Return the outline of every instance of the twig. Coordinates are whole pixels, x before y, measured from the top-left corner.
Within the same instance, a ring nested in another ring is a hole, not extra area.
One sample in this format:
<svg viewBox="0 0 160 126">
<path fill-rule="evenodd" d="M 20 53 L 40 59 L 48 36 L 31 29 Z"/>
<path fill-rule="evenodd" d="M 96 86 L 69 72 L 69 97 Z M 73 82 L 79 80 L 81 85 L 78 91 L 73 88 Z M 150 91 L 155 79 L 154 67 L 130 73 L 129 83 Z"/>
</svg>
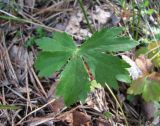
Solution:
<svg viewBox="0 0 160 126">
<path fill-rule="evenodd" d="M 113 92 L 110 88 L 107 83 L 105 83 L 107 88 L 113 97 L 120 109 L 124 118 L 124 120 L 126 124 L 126 126 L 128 126 L 128 124 L 127 119 L 121 106 Z"/>
<path fill-rule="evenodd" d="M 26 118 L 36 112 L 50 104 L 54 102 L 55 100 L 56 99 L 52 99 L 51 101 L 36 109 L 31 112 L 20 120 L 17 124 L 18 125 Z"/>
</svg>

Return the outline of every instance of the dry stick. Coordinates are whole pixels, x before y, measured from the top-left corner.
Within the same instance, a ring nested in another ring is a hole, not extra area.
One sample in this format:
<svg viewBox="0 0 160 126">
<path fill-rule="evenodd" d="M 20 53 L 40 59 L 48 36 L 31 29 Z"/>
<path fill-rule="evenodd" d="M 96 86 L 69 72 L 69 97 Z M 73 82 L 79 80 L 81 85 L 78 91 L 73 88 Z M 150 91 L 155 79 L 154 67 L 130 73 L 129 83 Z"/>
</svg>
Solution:
<svg viewBox="0 0 160 126">
<path fill-rule="evenodd" d="M 59 12 L 55 14 L 48 17 L 43 20 L 42 21 L 42 22 L 46 22 L 51 19 L 63 13 L 64 12 Z M 49 27 L 49 24 L 48 25 Z"/>
<path fill-rule="evenodd" d="M 0 11 L 0 12 L 9 16 L 14 18 L 18 18 L 17 17 L 5 11 L 1 10 Z"/>
<path fill-rule="evenodd" d="M 36 109 L 31 112 L 20 120 L 16 125 L 18 125 L 26 118 L 36 112 L 50 104 L 54 102 L 55 100 L 56 99 L 52 99 L 51 101 Z"/>
<path fill-rule="evenodd" d="M 35 22 L 43 25 L 43 23 L 40 21 L 36 19 L 30 15 L 24 12 L 23 13 L 19 12 L 19 13 L 24 19 L 29 20 L 29 19 Z M 28 18 L 30 18 L 28 19 Z M 23 14 L 24 13 L 24 14 Z"/>
<path fill-rule="evenodd" d="M 28 108 L 29 106 L 32 111 L 32 108 L 30 98 L 30 94 L 28 80 L 28 68 L 27 61 L 26 59 L 25 71 L 26 75 L 25 80 L 26 85 L 27 99 L 27 103 L 26 114 L 26 116 L 28 112 Z"/>
<path fill-rule="evenodd" d="M 47 94 L 44 89 L 42 85 L 35 72 L 30 62 L 30 60 L 28 56 L 28 61 L 29 67 L 33 75 L 33 76 L 37 82 L 43 93 L 46 98 L 47 98 Z"/>
<path fill-rule="evenodd" d="M 49 11 L 71 11 L 71 9 L 57 9 L 56 7 L 61 5 L 65 2 L 64 1 L 60 1 L 62 2 L 59 2 L 50 6 L 47 8 L 45 8 L 39 11 L 33 15 L 34 17 L 38 15 L 43 14 Z"/>
<path fill-rule="evenodd" d="M 18 113 L 22 110 L 20 109 L 16 111 L 12 117 L 12 126 L 15 126 L 15 124 L 14 120 L 16 120 L 17 115 L 19 119 L 20 118 L 21 118 Z"/>
<path fill-rule="evenodd" d="M 62 111 L 60 112 L 54 116 L 50 117 L 45 117 L 45 119 L 41 120 L 37 123 L 35 124 L 38 125 L 42 124 L 51 120 L 60 120 L 58 119 L 65 117 L 63 116 L 67 116 L 68 113 L 71 113 L 80 107 L 78 106 L 76 107 L 71 110 L 61 114 L 61 112 L 64 110 L 60 110 Z M 59 116 L 58 117 L 58 115 L 59 115 Z"/>
<path fill-rule="evenodd" d="M 126 126 L 128 126 L 128 124 L 127 119 L 121 106 L 113 92 L 110 88 L 107 83 L 105 83 L 107 88 L 113 97 L 120 109 L 124 118 L 124 120 L 126 124 Z"/>
<path fill-rule="evenodd" d="M 2 98 L 3 105 L 6 105 L 5 95 L 4 91 L 4 87 L 2 87 L 2 94 L 3 100 Z M 3 110 L 6 116 L 8 121 L 10 121 L 9 115 L 7 110 Z"/>
<path fill-rule="evenodd" d="M 33 87 L 35 91 L 32 92 L 35 93 L 37 96 L 42 96 L 40 95 L 41 93 L 38 86 L 37 86 L 36 82 L 33 76 L 32 71 L 30 70 L 30 66 L 28 65 L 28 73 L 29 73 L 30 80 L 33 85 Z M 35 92 L 36 91 L 36 92 Z"/>
<path fill-rule="evenodd" d="M 73 108 L 70 110 L 63 113 L 61 112 L 65 110 L 67 108 L 65 108 L 62 110 L 57 114 L 56 115 L 54 118 L 59 119 L 67 115 L 67 114 L 72 112 L 79 108 L 81 105 L 76 106 L 75 108 Z M 61 115 L 61 113 L 62 113 L 62 114 Z"/>
<path fill-rule="evenodd" d="M 41 124 L 43 125 L 43 124 L 48 122 L 52 120 L 53 121 L 54 121 L 53 117 L 42 117 L 44 118 L 40 118 L 36 123 L 34 122 L 29 123 L 28 126 L 37 126 Z"/>
<path fill-rule="evenodd" d="M 10 20 L 14 20 L 15 21 L 27 23 L 31 24 L 42 27 L 44 28 L 52 31 L 63 32 L 63 31 L 50 27 L 46 26 L 46 25 L 33 22 L 29 20 L 22 19 L 17 17 L 15 18 L 16 17 L 11 17 L 7 16 L 9 17 L 5 16 L 0 16 L 1 19 Z"/>
<path fill-rule="evenodd" d="M 33 24 L 33 25 L 41 27 L 51 32 L 54 31 L 60 32 L 64 32 L 64 31 L 54 28 L 47 26 L 42 23 L 41 24 L 31 21 L 27 19 L 22 19 L 15 16 L 4 11 L 0 10 L 0 13 L 1 11 L 4 15 L 5 14 L 9 16 L 0 16 L 0 19 L 9 20 L 11 20 L 25 23 Z M 75 37 L 79 39 L 81 39 L 83 38 L 69 33 L 66 34 L 73 36 L 71 37 Z"/>
<path fill-rule="evenodd" d="M 4 86 L 6 87 L 15 94 L 24 100 L 26 100 L 26 98 L 24 97 L 19 93 L 6 85 Z"/>
<path fill-rule="evenodd" d="M 4 32 L 2 32 L 2 42 L 5 48 L 5 55 L 8 61 L 8 62 L 7 66 L 8 64 L 11 70 L 10 72 L 13 72 L 11 73 L 13 78 L 15 79 L 16 83 L 14 83 L 17 88 L 18 86 L 18 79 L 15 72 L 11 62 L 11 60 L 8 53 L 7 47 L 5 41 Z"/>
</svg>

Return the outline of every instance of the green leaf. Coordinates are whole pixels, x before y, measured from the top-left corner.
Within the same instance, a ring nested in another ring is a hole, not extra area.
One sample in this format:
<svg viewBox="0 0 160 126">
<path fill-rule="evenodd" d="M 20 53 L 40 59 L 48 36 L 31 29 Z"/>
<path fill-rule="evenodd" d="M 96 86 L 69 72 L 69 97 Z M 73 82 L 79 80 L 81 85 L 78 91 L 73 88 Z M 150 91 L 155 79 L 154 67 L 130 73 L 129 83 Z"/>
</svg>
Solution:
<svg viewBox="0 0 160 126">
<path fill-rule="evenodd" d="M 39 76 L 46 76 L 44 77 L 50 76 L 55 72 L 60 70 L 66 63 L 67 61 L 72 55 L 76 50 L 76 47 L 72 39 L 65 33 L 59 33 L 57 32 L 53 35 L 55 35 L 53 38 L 45 37 L 36 40 L 36 43 L 42 51 L 43 52 L 39 53 L 38 57 L 35 63 L 35 65 L 36 69 L 40 71 L 39 74 Z"/>
<path fill-rule="evenodd" d="M 125 37 L 121 37 L 119 36 L 123 29 L 118 27 L 119 28 L 115 27 L 114 27 L 109 29 L 105 28 L 100 31 L 95 33 L 92 37 L 85 41 L 83 45 L 81 47 L 81 52 L 83 53 L 87 51 L 93 50 L 101 52 L 106 51 L 113 52 L 122 51 L 126 51 L 136 46 L 137 44 L 138 46 L 138 43 Z"/>
<path fill-rule="evenodd" d="M 119 88 L 118 87 L 117 80 L 117 76 L 120 75 L 124 77 L 124 76 L 128 76 L 128 73 L 126 69 L 124 69 L 129 67 L 129 65 L 122 60 L 117 57 L 110 55 L 109 55 L 102 53 L 92 52 L 87 54 L 86 54 L 84 58 L 87 63 L 88 64 L 91 71 L 97 82 L 103 84 L 104 86 L 106 82 L 110 87 L 111 87 L 115 89 Z"/>
<path fill-rule="evenodd" d="M 35 66 L 38 71 L 39 69 L 39 76 L 43 77 L 42 76 L 46 77 L 50 76 L 55 72 L 60 70 L 65 64 L 69 58 L 71 54 L 66 52 L 42 52 L 40 53 L 39 53 L 38 57 L 35 63 Z"/>
<path fill-rule="evenodd" d="M 128 70 L 124 69 L 129 67 L 129 65 L 119 58 L 108 54 L 104 54 L 104 51 L 112 51 L 114 52 L 127 50 L 137 45 L 137 43 L 126 38 L 122 37 L 116 37 L 122 32 L 122 28 L 113 28 L 109 29 L 104 29 L 96 33 L 81 46 L 80 48 L 76 46 L 71 38 L 65 33 L 54 33 L 53 38 L 45 37 L 40 38 L 35 42 L 42 51 L 39 55 L 35 63 L 35 66 L 38 71 L 40 76 L 44 76 L 46 77 L 51 75 L 57 71 L 62 70 L 60 77 L 60 81 L 57 87 L 56 92 L 57 95 L 64 98 L 66 105 L 71 105 L 79 100 L 84 101 L 87 96 L 88 91 L 90 91 L 90 87 L 93 87 L 88 83 L 90 83 L 89 78 L 87 71 L 90 71 L 95 78 L 97 82 L 102 84 L 104 87 L 106 82 L 112 87 L 116 89 L 118 88 L 117 80 L 125 82 L 129 82 L 129 76 L 127 71 Z M 89 68 L 86 67 L 89 66 Z"/>
<path fill-rule="evenodd" d="M 42 27 L 38 27 L 36 30 L 37 37 L 40 37 L 38 38 L 46 36 L 46 33 Z"/>
<path fill-rule="evenodd" d="M 144 100 L 149 101 L 160 101 L 160 83 L 156 81 L 150 80 L 146 80 L 142 95 L 142 98 L 143 96 Z"/>
<path fill-rule="evenodd" d="M 123 82 L 127 83 L 131 83 L 131 80 L 129 75 L 126 71 L 126 74 L 118 74 L 116 77 L 117 80 Z"/>
<path fill-rule="evenodd" d="M 82 100 L 83 101 L 87 96 L 88 91 L 90 90 L 89 86 L 89 82 L 88 75 L 85 69 L 81 58 L 79 57 L 74 57 L 67 65 L 63 72 L 62 73 L 60 80 L 60 81 L 57 87 L 56 94 L 63 97 L 66 104 L 67 105 L 71 105 L 76 102 L 80 100 Z"/>
<path fill-rule="evenodd" d="M 133 81 L 130 87 L 130 89 L 129 87 L 127 93 L 128 91 L 128 94 L 140 95 L 139 94 L 143 93 L 144 85 L 145 87 L 145 82 L 144 78 L 140 78 L 138 79 Z"/>
<path fill-rule="evenodd" d="M 144 100 L 149 102 L 150 101 L 160 101 L 160 83 L 159 81 L 150 79 L 150 77 L 142 77 L 134 81 L 133 82 L 127 92 L 128 92 L 128 94 L 138 95 L 142 94 L 142 96 L 144 99 Z"/>
<path fill-rule="evenodd" d="M 48 51 L 53 52 L 60 51 L 67 52 L 71 51 L 71 52 L 75 50 L 76 48 L 76 46 L 71 38 L 65 33 L 60 33 L 57 32 L 54 34 L 54 38 L 42 37 L 44 38 L 38 39 L 37 38 L 36 42 L 40 49 L 42 49 L 44 51 Z"/>
<path fill-rule="evenodd" d="M 90 90 L 93 91 L 96 89 L 101 89 L 102 88 L 101 84 L 96 82 L 96 80 L 92 80 L 90 84 Z"/>
</svg>

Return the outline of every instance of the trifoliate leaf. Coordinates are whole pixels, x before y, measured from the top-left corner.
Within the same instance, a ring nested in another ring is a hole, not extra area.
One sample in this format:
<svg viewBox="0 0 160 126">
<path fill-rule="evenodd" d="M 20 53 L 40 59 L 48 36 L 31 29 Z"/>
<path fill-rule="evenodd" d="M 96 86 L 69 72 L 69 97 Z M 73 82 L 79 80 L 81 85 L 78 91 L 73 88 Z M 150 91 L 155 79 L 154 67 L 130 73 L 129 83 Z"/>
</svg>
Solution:
<svg viewBox="0 0 160 126">
<path fill-rule="evenodd" d="M 160 82 L 158 78 L 155 76 L 157 76 L 156 74 L 158 73 L 152 73 L 151 75 L 145 76 L 138 79 L 134 81 L 133 82 L 127 92 L 130 94 L 138 95 L 142 94 L 142 96 L 144 99 L 144 100 L 149 102 L 150 101 L 160 101 Z"/>
<path fill-rule="evenodd" d="M 87 96 L 88 91 L 90 90 L 89 86 L 89 80 L 88 75 L 85 69 L 81 58 L 79 57 L 74 57 L 67 65 L 61 75 L 60 81 L 57 87 L 56 94 L 63 97 L 66 104 L 67 105 L 71 105 L 76 102 L 80 100 L 82 100 L 83 101 Z"/>
<path fill-rule="evenodd" d="M 138 46 L 138 43 L 125 37 L 118 37 L 118 36 L 122 31 L 124 29 L 120 28 L 114 27 L 109 29 L 105 28 L 100 31 L 95 33 L 92 37 L 85 41 L 83 45 L 81 47 L 81 51 L 83 54 L 86 50 L 87 51 L 93 50 L 101 52 L 104 51 L 116 52 L 119 51 L 126 51 L 136 46 L 137 44 Z"/>
<path fill-rule="evenodd" d="M 89 52 L 91 53 L 87 53 L 84 58 L 87 63 L 88 64 L 90 69 L 93 74 L 93 75 L 98 83 L 105 85 L 106 82 L 110 87 L 116 89 L 118 88 L 117 79 L 120 79 L 116 77 L 119 75 L 124 76 L 128 76 L 128 73 L 126 69 L 124 69 L 129 67 L 129 65 L 122 60 L 117 57 L 111 56 L 113 55 L 108 55 L 103 53 L 93 52 Z"/>
</svg>

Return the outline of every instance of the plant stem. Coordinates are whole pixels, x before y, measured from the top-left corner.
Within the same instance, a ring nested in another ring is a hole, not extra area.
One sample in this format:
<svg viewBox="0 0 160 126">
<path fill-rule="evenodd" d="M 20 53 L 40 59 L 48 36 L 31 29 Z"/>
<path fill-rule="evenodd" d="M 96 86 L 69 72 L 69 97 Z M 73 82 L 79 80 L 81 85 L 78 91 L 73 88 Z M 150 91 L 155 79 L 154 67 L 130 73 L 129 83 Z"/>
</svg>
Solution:
<svg viewBox="0 0 160 126">
<path fill-rule="evenodd" d="M 140 8 L 138 15 L 138 20 L 136 32 L 135 37 L 136 40 L 138 40 L 138 29 L 140 24 L 141 18 L 141 10 Z"/>
<path fill-rule="evenodd" d="M 86 11 L 85 11 L 83 2 L 81 1 L 83 0 L 78 0 L 79 5 L 80 3 L 80 7 L 82 11 L 82 12 L 87 23 L 87 25 L 91 33 L 95 33 L 94 32 L 89 22 Z"/>
<path fill-rule="evenodd" d="M 134 33 L 135 31 L 135 14 L 136 14 L 134 9 L 135 3 L 134 5 L 134 0 L 132 3 L 133 13 L 132 26 L 132 34 L 135 39 Z"/>
<path fill-rule="evenodd" d="M 119 107 L 121 111 L 124 118 L 124 120 L 126 124 L 126 126 L 128 126 L 128 124 L 127 119 L 121 106 L 113 92 L 110 87 L 109 87 L 107 83 L 105 83 L 107 88 L 113 97 L 115 101 Z"/>
<path fill-rule="evenodd" d="M 12 105 L 4 105 L 0 104 L 0 110 L 11 110 L 20 109 L 21 107 L 20 106 Z"/>
<path fill-rule="evenodd" d="M 41 24 L 34 22 L 30 20 L 19 18 L 12 15 L 13 16 L 8 16 L 10 15 L 6 16 L 0 16 L 0 20 L 1 19 L 12 21 L 16 21 L 22 23 L 26 23 L 31 24 L 36 26 L 41 27 L 48 30 L 48 31 L 53 32 L 51 31 L 64 32 L 58 29 L 53 28 L 45 25 L 46 24 Z M 75 35 L 68 33 L 66 33 L 74 37 L 75 37 L 82 38 Z"/>
</svg>

